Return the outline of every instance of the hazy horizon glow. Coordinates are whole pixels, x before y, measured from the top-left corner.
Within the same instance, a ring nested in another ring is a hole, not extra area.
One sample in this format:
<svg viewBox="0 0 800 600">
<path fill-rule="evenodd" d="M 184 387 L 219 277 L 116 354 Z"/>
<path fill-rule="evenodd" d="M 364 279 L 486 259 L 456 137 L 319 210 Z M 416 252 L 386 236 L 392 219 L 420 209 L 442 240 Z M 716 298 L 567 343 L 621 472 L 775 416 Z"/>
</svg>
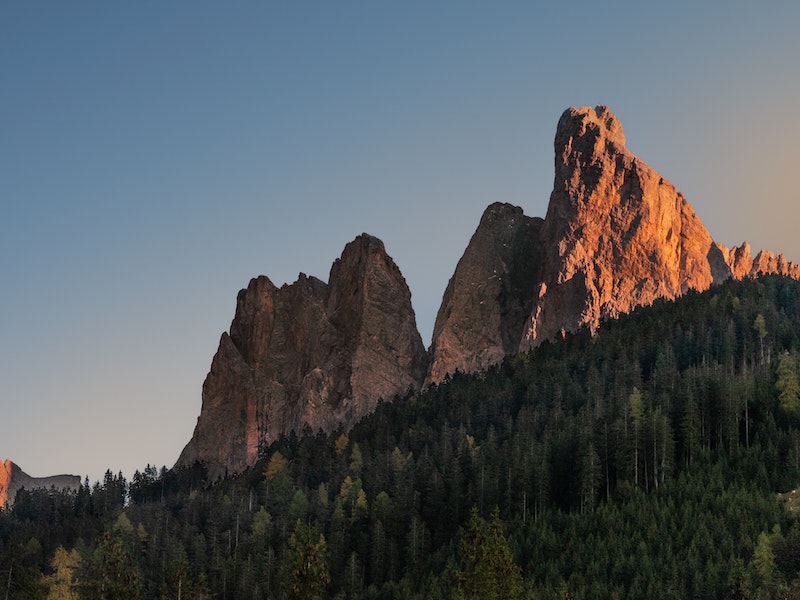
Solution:
<svg viewBox="0 0 800 600">
<path fill-rule="evenodd" d="M 800 81 L 795 75 L 800 39 L 794 30 L 800 14 L 797 3 L 616 3 L 607 7 L 580 1 L 571 5 L 513 2 L 497 6 L 458 2 L 381 4 L 183 2 L 126 6 L 80 0 L 68 3 L 15 3 L 4 7 L 0 27 L 0 162 L 2 174 L 0 401 L 0 459 L 9 458 L 34 477 L 70 472 L 99 480 L 106 468 L 129 475 L 148 464 L 171 466 L 190 437 L 201 407 L 201 388 L 221 334 L 231 324 L 237 291 L 261 273 L 278 285 L 293 282 L 300 271 L 324 280 L 345 244 L 364 231 L 380 238 L 408 281 L 423 341 L 428 344 L 443 291 L 485 207 L 496 200 L 519 205 L 531 216 L 544 216 L 553 182 L 553 137 L 559 116 L 569 106 L 606 104 L 621 119 L 630 149 L 682 191 L 716 240 L 729 246 L 748 242 L 800 261 L 796 169 L 800 131 Z"/>
</svg>

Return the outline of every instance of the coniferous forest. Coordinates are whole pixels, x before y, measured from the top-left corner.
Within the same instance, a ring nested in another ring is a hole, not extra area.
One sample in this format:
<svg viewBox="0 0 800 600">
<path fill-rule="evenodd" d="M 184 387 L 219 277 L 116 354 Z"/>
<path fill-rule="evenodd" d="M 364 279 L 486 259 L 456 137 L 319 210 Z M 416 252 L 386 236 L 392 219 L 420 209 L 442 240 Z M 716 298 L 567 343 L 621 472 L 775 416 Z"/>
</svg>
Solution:
<svg viewBox="0 0 800 600">
<path fill-rule="evenodd" d="M 348 432 L 295 435 L 263 448 L 263 457 L 252 470 L 209 484 L 200 465 L 180 472 L 148 466 L 129 480 L 113 474 L 74 493 L 21 490 L 11 510 L 0 511 L 0 598 L 244 599 L 691 598 L 800 598 L 800 527 L 786 500 L 800 479 L 800 282 L 776 276 L 723 284 L 703 293 L 690 292 L 676 302 L 663 301 L 602 325 L 594 337 L 583 331 L 515 357 L 483 374 L 451 377 L 438 386 L 388 402 Z"/>
</svg>

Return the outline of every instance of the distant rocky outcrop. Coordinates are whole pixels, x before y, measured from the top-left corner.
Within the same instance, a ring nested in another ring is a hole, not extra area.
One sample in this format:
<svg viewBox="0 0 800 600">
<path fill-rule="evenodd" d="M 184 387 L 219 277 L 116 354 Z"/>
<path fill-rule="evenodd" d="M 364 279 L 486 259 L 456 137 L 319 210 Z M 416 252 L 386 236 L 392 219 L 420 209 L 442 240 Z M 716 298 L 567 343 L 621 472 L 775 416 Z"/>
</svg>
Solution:
<svg viewBox="0 0 800 600">
<path fill-rule="evenodd" d="M 39 489 L 52 489 L 74 491 L 80 490 L 81 484 L 81 477 L 73 475 L 60 475 L 45 477 L 31 477 L 12 461 L 7 459 L 0 466 L 0 508 L 9 508 L 13 505 L 17 492 L 23 488 L 28 490 Z"/>
<path fill-rule="evenodd" d="M 265 275 L 254 279 L 238 295 L 236 313 L 228 333 L 224 333 L 203 388 L 203 405 L 193 437 L 183 451 L 176 465 L 187 466 L 199 461 L 207 467 L 212 478 L 242 470 L 257 460 L 259 445 L 276 440 L 281 434 L 328 431 L 341 426 L 348 427 L 374 409 L 379 399 L 391 400 L 395 395 L 420 387 L 427 371 L 427 353 L 417 330 L 411 295 L 404 278 L 379 239 L 363 234 L 347 245 L 331 269 L 328 283 L 302 274 L 295 283 L 277 288 Z"/>
<path fill-rule="evenodd" d="M 799 278 L 800 276 L 800 265 L 788 261 L 784 255 L 765 250 L 761 250 L 753 260 L 753 264 L 749 275 L 754 276 L 769 274 L 775 274 Z"/>
<path fill-rule="evenodd" d="M 692 289 L 701 291 L 727 279 L 774 273 L 800 278 L 800 266 L 766 250 L 753 257 L 748 243 L 732 250 L 714 241 L 683 195 L 670 183 L 627 149 L 622 125 L 606 106 L 567 109 L 560 118 L 555 137 L 555 178 L 545 219 L 526 217 L 520 207 L 497 203 L 487 208 L 447 286 L 434 328 L 430 352 L 426 353 L 418 333 L 405 280 L 379 240 L 365 234 L 349 244 L 331 269 L 328 283 L 301 274 L 297 282 L 278 288 L 262 275 L 238 295 L 236 315 L 228 333 L 224 333 L 203 388 L 203 405 L 194 434 L 179 458 L 178 467 L 204 462 L 213 478 L 242 470 L 257 460 L 259 446 L 286 434 L 348 427 L 373 410 L 379 398 L 388 399 L 407 390 L 442 382 L 449 374 L 479 372 L 507 357 L 586 326 L 595 332 L 603 319 L 613 318 L 660 298 L 673 299 Z"/>
</svg>

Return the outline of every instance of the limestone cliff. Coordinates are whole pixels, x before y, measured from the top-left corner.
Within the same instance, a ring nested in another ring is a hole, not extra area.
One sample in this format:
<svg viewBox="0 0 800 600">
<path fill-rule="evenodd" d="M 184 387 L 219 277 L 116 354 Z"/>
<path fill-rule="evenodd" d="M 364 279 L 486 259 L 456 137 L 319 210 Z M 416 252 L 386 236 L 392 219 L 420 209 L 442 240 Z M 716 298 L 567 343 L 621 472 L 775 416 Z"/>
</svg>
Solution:
<svg viewBox="0 0 800 600">
<path fill-rule="evenodd" d="M 456 371 L 467 373 L 483 370 L 500 361 L 506 356 L 517 352 L 520 338 L 533 305 L 535 287 L 540 278 L 541 247 L 540 234 L 543 219 L 524 216 L 521 208 L 495 202 L 485 210 L 479 225 L 447 286 L 434 326 L 431 360 L 428 383 L 437 383 Z"/>
<path fill-rule="evenodd" d="M 17 465 L 8 459 L 0 464 L 0 509 L 9 508 L 13 505 L 17 492 L 23 488 L 28 490 L 39 489 L 50 489 L 78 491 L 81 485 L 81 477 L 73 475 L 59 475 L 39 478 L 30 476 Z"/>
<path fill-rule="evenodd" d="M 201 413 L 193 436 L 182 453 L 176 465 L 192 465 L 196 460 L 206 465 L 212 478 L 243 470 L 257 460 L 259 446 L 291 432 L 331 430 L 341 425 L 348 427 L 373 410 L 380 398 L 388 400 L 422 384 L 427 368 L 427 355 L 416 326 L 410 292 L 402 275 L 379 239 L 363 234 L 346 246 L 341 257 L 332 266 L 328 283 L 302 274 L 295 283 L 278 288 L 265 276 L 256 278 L 238 295 L 236 313 L 228 333 L 224 333 L 203 388 Z"/>
<path fill-rule="evenodd" d="M 524 217 L 520 208 L 494 203 L 486 211 L 445 292 L 434 330 L 431 349 L 432 360 L 428 381 L 435 384 L 448 373 L 480 371 L 508 356 L 587 325 L 594 332 L 603 319 L 613 318 L 660 298 L 674 299 L 690 289 L 703 290 L 726 279 L 772 273 L 800 277 L 800 266 L 788 262 L 784 256 L 762 251 L 753 259 L 749 245 L 731 249 L 716 243 L 683 195 L 669 182 L 628 150 L 622 125 L 606 106 L 567 109 L 559 120 L 554 142 L 555 156 L 554 184 L 545 220 Z"/>
<path fill-rule="evenodd" d="M 606 107 L 569 109 L 560 118 L 555 139 L 555 182 L 542 232 L 545 255 L 544 275 L 540 284 L 537 302 L 521 341 L 523 348 L 587 324 L 594 330 L 603 318 L 614 317 L 659 298 L 675 298 L 689 289 L 705 290 L 714 282 L 730 276 L 730 271 L 710 235 L 686 200 L 673 185 L 627 150 L 622 125 Z"/>
</svg>

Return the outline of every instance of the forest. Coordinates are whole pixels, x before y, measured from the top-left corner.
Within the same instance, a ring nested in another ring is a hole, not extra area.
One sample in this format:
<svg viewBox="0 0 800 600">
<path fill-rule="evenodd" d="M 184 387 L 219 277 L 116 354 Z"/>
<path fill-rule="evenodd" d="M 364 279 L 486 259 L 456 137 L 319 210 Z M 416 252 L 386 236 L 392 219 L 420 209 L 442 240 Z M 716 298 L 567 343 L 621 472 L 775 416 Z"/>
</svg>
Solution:
<svg viewBox="0 0 800 600">
<path fill-rule="evenodd" d="M 328 433 L 305 431 L 263 447 L 260 461 L 247 472 L 210 483 L 201 465 L 181 471 L 146 466 L 129 479 L 113 473 L 75 493 L 22 490 L 10 510 L 0 511 L 0 597 L 71 599 L 434 599 L 800 598 L 800 528 L 791 504 L 800 474 L 800 281 L 772 276 L 722 284 L 704 293 L 690 292 L 674 302 L 662 301 L 601 325 L 594 337 L 585 330 L 511 358 L 482 374 L 449 376 L 442 384 L 386 402 L 351 430 Z"/>
</svg>

